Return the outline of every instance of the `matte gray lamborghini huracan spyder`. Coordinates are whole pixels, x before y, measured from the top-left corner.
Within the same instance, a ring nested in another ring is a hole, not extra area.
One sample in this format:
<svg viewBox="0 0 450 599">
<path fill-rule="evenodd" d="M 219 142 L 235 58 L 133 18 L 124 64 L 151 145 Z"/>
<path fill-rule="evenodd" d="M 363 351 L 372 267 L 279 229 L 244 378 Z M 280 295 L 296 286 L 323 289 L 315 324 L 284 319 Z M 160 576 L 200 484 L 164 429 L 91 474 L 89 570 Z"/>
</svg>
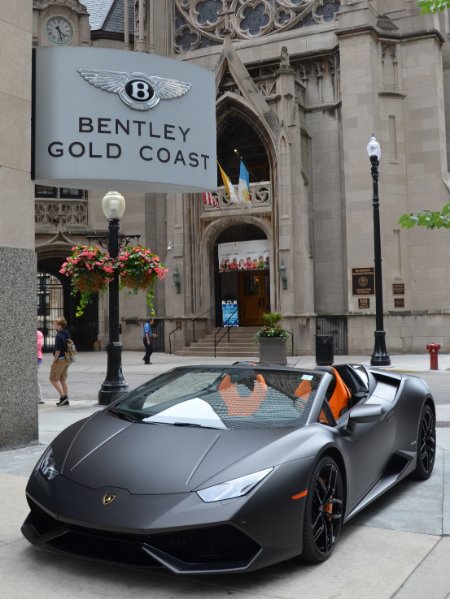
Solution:
<svg viewBox="0 0 450 599">
<path fill-rule="evenodd" d="M 431 475 L 435 458 L 435 406 L 428 386 L 419 378 L 349 365 L 304 370 L 244 363 L 227 366 L 180 367 L 151 380 L 88 419 L 77 422 L 58 435 L 41 458 L 31 476 L 26 490 L 30 513 L 22 527 L 23 534 L 32 544 L 46 544 L 56 549 L 94 558 L 147 567 L 163 566 L 177 573 L 188 574 L 250 571 L 299 555 L 308 561 L 321 562 L 329 557 L 337 542 L 342 524 L 407 475 L 426 480 Z"/>
</svg>

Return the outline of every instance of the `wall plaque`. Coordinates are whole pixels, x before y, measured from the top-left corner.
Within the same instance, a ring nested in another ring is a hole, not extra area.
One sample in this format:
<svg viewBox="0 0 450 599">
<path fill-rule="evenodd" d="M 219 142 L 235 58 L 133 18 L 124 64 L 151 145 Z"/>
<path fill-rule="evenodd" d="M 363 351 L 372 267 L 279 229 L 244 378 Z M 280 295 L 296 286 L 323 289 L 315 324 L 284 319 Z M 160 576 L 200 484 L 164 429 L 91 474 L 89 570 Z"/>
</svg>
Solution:
<svg viewBox="0 0 450 599">
<path fill-rule="evenodd" d="M 374 295 L 374 270 L 373 266 L 368 268 L 352 268 L 352 289 L 353 295 Z"/>
<path fill-rule="evenodd" d="M 369 309 L 370 307 L 370 298 L 368 297 L 359 297 L 358 300 L 358 308 L 361 309 Z"/>
<path fill-rule="evenodd" d="M 403 283 L 393 283 L 393 294 L 396 295 L 403 295 L 405 292 L 405 284 Z"/>
<path fill-rule="evenodd" d="M 404 298 L 394 298 L 394 307 L 397 308 L 404 308 L 405 306 L 405 302 Z"/>
</svg>

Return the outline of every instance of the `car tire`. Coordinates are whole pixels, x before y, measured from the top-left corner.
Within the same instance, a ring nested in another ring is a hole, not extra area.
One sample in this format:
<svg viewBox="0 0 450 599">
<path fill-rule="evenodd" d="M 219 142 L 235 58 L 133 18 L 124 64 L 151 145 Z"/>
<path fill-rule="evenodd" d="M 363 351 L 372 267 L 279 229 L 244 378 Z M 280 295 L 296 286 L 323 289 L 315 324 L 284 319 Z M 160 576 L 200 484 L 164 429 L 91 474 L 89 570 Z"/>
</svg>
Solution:
<svg viewBox="0 0 450 599">
<path fill-rule="evenodd" d="M 328 559 L 333 551 L 338 539 L 343 521 L 344 501 L 344 488 L 341 474 L 338 466 L 334 459 L 329 456 L 324 456 L 319 460 L 314 469 L 308 489 L 306 499 L 303 528 L 303 544 L 302 559 L 311 563 L 319 563 Z"/>
<path fill-rule="evenodd" d="M 426 480 L 430 477 L 434 467 L 435 460 L 436 444 L 435 415 L 433 409 L 429 404 L 425 404 L 422 411 L 419 426 L 417 438 L 417 450 L 416 467 L 411 476 L 417 480 Z"/>
</svg>

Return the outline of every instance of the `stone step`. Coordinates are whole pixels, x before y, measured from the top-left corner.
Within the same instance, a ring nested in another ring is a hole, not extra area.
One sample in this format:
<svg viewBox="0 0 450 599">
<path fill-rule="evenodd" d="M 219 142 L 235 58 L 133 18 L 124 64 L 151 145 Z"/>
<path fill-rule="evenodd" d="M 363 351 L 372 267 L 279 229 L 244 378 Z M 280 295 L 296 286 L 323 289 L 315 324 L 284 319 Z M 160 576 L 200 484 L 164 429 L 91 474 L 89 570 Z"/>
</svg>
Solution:
<svg viewBox="0 0 450 599">
<path fill-rule="evenodd" d="M 259 359 L 258 352 L 241 351 L 239 350 L 231 349 L 229 350 L 217 350 L 216 357 L 231 357 L 254 358 Z M 214 357 L 214 350 L 209 351 L 200 349 L 190 348 L 190 347 L 182 350 L 178 350 L 174 353 L 178 356 L 197 356 Z"/>
<path fill-rule="evenodd" d="M 244 347 L 253 346 L 258 347 L 258 344 L 252 341 L 244 341 L 246 340 L 238 341 L 232 341 L 228 342 L 228 341 L 224 339 L 219 343 L 218 342 L 217 347 L 228 345 L 238 347 L 246 346 Z M 202 339 L 196 342 L 192 342 L 191 346 L 195 346 L 210 347 L 214 348 L 214 340 Z"/>
<path fill-rule="evenodd" d="M 216 355 L 222 354 L 225 355 L 232 355 L 241 356 L 245 355 L 250 356 L 254 356 L 259 354 L 259 350 L 258 346 L 239 347 L 233 346 L 218 346 L 216 350 Z M 175 352 L 176 355 L 214 355 L 214 347 L 196 346 L 189 346 Z M 179 353 L 183 351 L 183 354 Z"/>
<path fill-rule="evenodd" d="M 230 340 L 242 341 L 243 340 L 252 340 L 255 338 L 255 334 L 251 333 L 231 333 L 230 336 Z M 221 335 L 217 335 L 217 338 L 214 334 L 210 334 L 203 337 L 201 338 L 204 339 L 213 340 L 221 337 Z M 228 338 L 228 335 L 225 333 L 222 338 L 224 339 Z"/>
<path fill-rule="evenodd" d="M 218 344 L 216 350 L 216 357 L 231 357 L 254 357 L 259 355 L 259 348 L 255 340 L 256 333 L 260 327 L 245 327 L 243 328 L 234 328 L 230 330 L 230 340 L 228 341 L 227 334 L 223 328 L 217 329 L 194 342 L 188 346 L 176 351 L 174 355 L 185 356 L 214 356 L 214 349 L 215 341 L 220 337 L 220 333 L 216 338 L 216 332 L 225 333 Z"/>
</svg>

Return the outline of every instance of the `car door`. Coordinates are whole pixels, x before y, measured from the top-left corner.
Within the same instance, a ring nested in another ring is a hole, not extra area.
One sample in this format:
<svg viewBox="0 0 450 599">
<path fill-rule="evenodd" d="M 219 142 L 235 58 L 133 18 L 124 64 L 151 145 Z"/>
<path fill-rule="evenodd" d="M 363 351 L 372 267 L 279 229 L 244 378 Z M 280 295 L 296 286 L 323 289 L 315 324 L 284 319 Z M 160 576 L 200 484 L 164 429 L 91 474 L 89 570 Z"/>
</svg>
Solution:
<svg viewBox="0 0 450 599">
<path fill-rule="evenodd" d="M 393 403 L 373 394 L 372 396 L 361 403 L 367 405 L 381 405 L 383 409 L 383 414 L 373 422 L 355 423 L 349 428 L 349 410 L 335 421 L 328 401 L 325 398 L 319 416 L 319 422 L 330 427 L 333 431 L 335 441 L 343 456 L 346 467 L 347 487 L 347 514 L 361 500 L 380 479 L 385 471 L 393 452 L 396 434 L 396 421 Z"/>
<path fill-rule="evenodd" d="M 347 465 L 348 493 L 347 504 L 350 511 L 380 479 L 385 473 L 394 449 L 397 428 L 395 411 L 392 403 L 373 395 L 363 403 L 367 405 L 381 405 L 384 411 L 383 415 L 374 422 L 358 423 L 350 431 L 348 427 L 348 414 L 338 421 L 336 429 L 338 434 Z"/>
</svg>

